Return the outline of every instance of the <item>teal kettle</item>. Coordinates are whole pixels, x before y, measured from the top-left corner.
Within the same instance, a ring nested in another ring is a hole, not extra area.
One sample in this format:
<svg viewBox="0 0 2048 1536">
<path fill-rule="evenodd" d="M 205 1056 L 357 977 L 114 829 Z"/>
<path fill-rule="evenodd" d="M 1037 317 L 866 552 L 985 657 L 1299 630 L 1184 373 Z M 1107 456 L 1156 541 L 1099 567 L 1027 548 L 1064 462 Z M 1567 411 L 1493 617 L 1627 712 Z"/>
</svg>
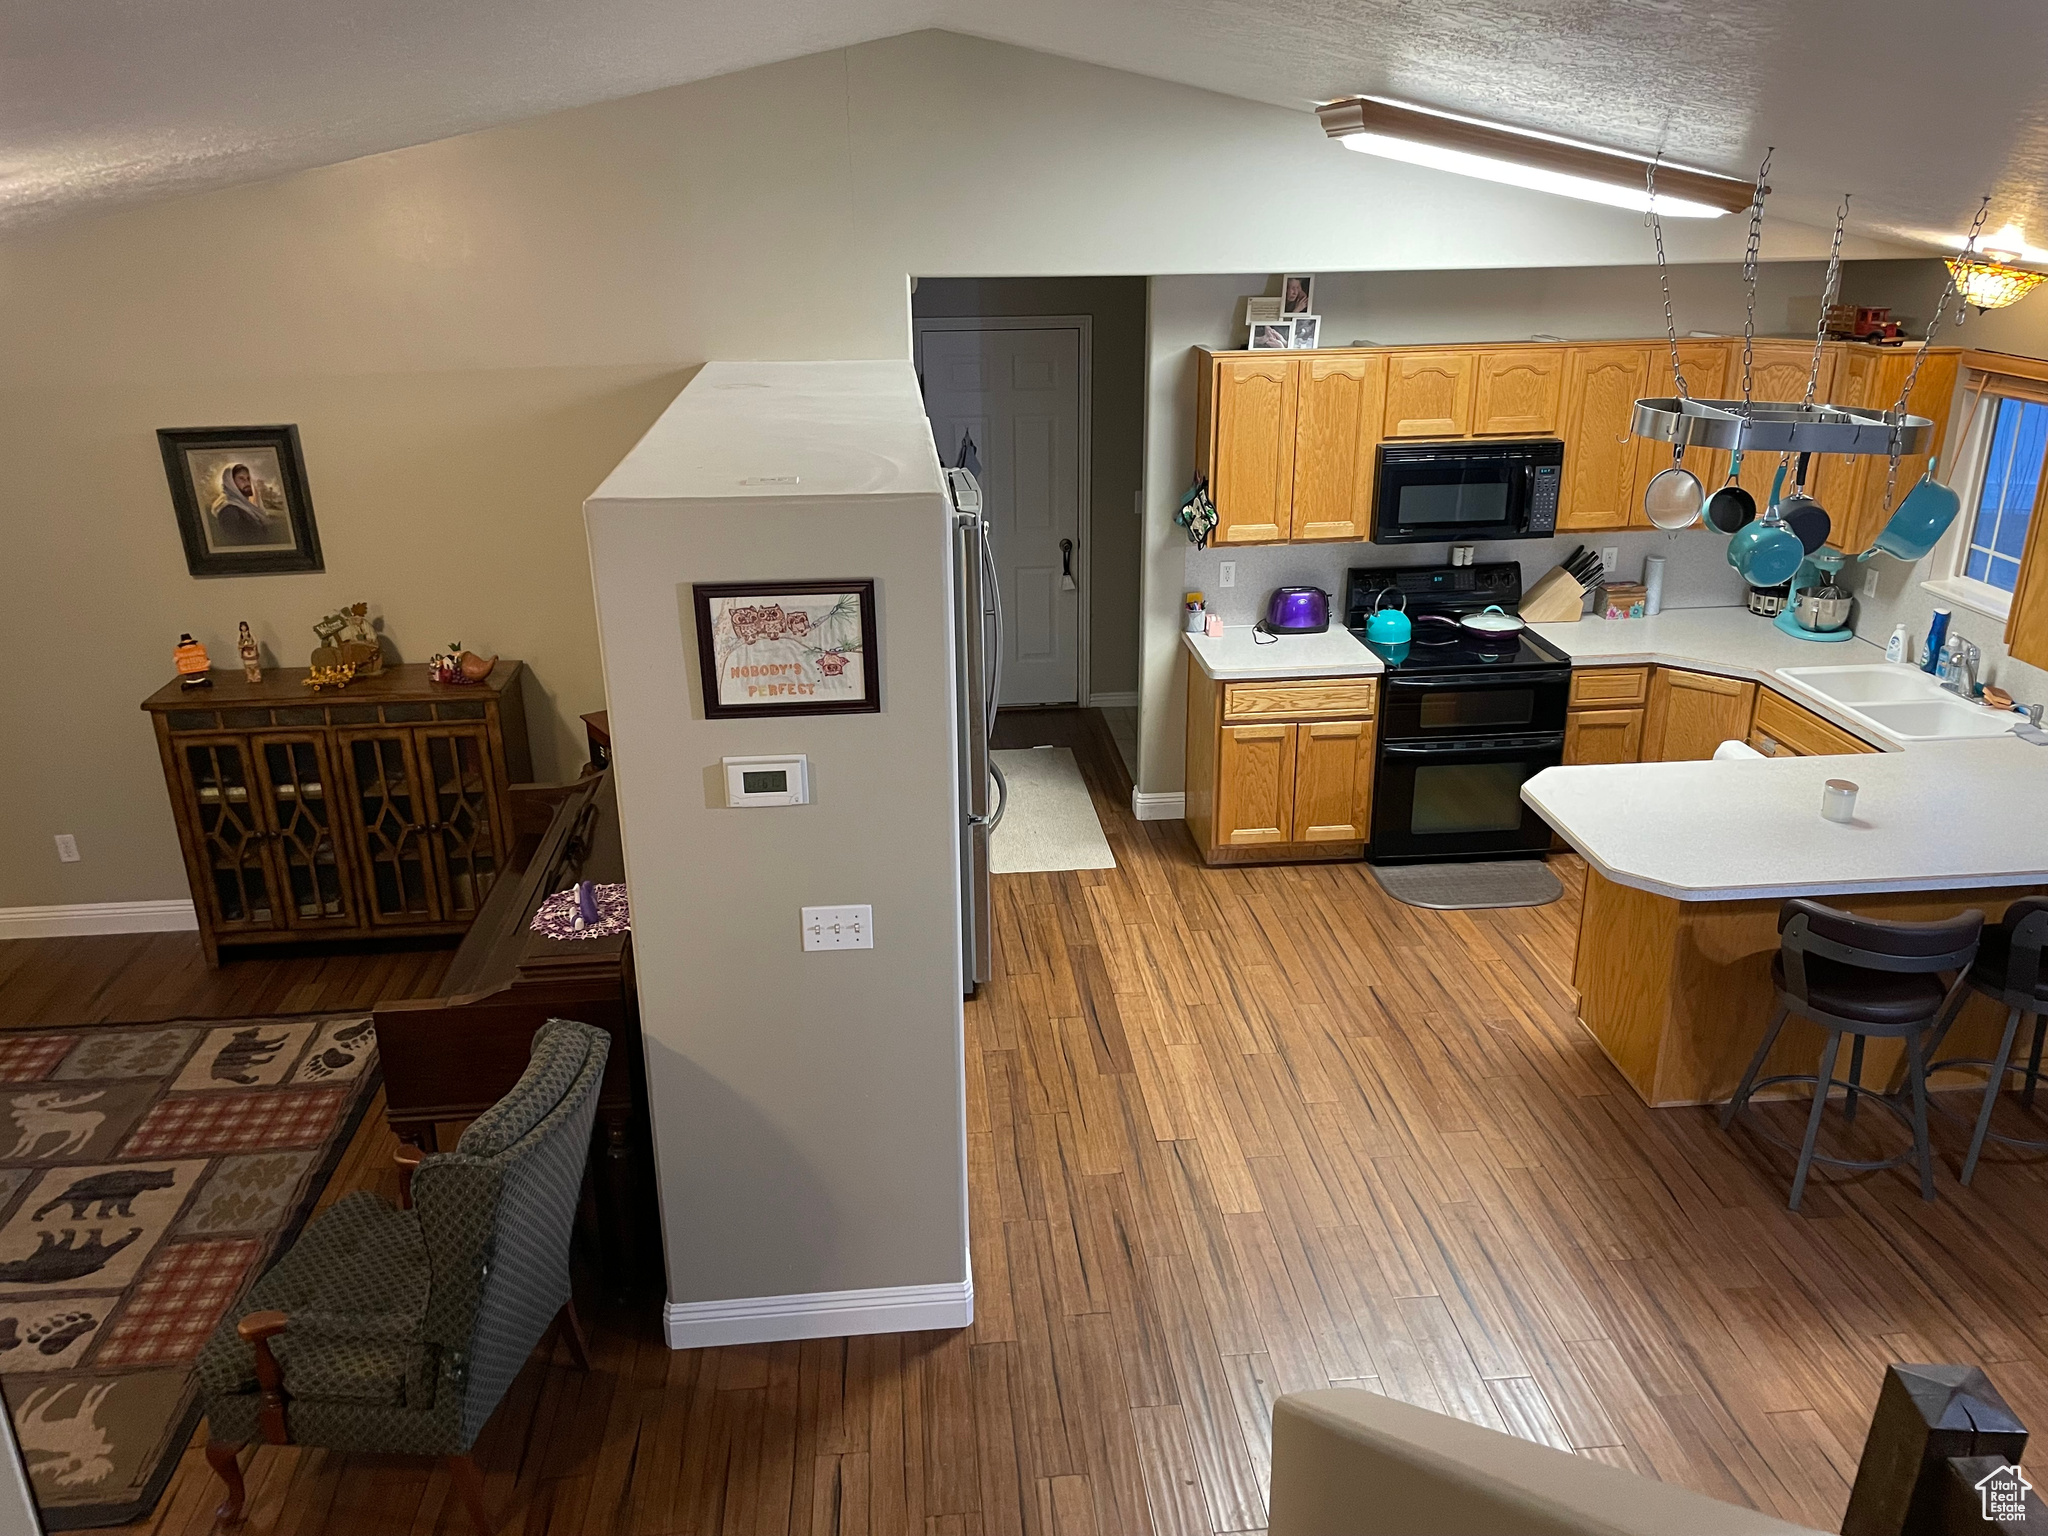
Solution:
<svg viewBox="0 0 2048 1536">
<path fill-rule="evenodd" d="M 1390 646 L 1407 645 L 1412 638 L 1412 622 L 1405 610 L 1405 596 L 1390 586 L 1382 590 L 1375 599 L 1376 606 L 1367 623 L 1366 638 L 1372 643 Z M 1397 608 L 1381 606 L 1386 595 L 1391 590 L 1401 606 Z"/>
</svg>

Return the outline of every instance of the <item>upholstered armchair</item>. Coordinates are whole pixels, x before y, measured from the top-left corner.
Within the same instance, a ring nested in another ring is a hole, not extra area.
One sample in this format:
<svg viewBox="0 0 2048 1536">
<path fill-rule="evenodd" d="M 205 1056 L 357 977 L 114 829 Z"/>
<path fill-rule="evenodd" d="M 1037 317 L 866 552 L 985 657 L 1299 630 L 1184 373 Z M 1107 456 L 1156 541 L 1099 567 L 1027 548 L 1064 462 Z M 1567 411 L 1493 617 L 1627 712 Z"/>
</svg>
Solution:
<svg viewBox="0 0 2048 1536">
<path fill-rule="evenodd" d="M 240 1522 L 246 1498 L 238 1451 L 253 1439 L 355 1452 L 447 1457 L 452 1481 L 479 1532 L 492 1529 L 471 1447 L 526 1359 L 552 1326 L 560 1326 L 576 1363 L 589 1368 L 571 1302 L 568 1250 L 609 1038 L 602 1030 L 553 1019 L 535 1035 L 529 1067 L 509 1093 L 470 1125 L 451 1154 L 401 1153 L 401 1207 L 364 1190 L 348 1195 L 316 1219 L 220 1325 L 199 1357 L 198 1373 L 209 1422 L 208 1461 L 227 1486 L 221 1521 Z"/>
</svg>

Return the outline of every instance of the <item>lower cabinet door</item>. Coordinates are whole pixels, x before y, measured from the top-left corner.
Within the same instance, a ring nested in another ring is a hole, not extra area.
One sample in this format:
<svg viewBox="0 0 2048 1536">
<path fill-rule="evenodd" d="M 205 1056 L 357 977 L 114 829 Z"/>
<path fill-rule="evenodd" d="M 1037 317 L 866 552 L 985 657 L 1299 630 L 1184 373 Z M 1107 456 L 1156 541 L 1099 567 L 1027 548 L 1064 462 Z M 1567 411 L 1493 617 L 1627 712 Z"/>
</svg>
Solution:
<svg viewBox="0 0 2048 1536">
<path fill-rule="evenodd" d="M 274 833 L 273 847 L 285 921 L 292 928 L 312 931 L 356 928 L 359 924 L 339 844 L 337 819 L 344 817 L 345 797 L 338 788 L 324 732 L 289 735 L 265 735 L 252 738 L 260 782 Z"/>
<path fill-rule="evenodd" d="M 1718 676 L 1659 667 L 1653 674 L 1646 713 L 1641 761 L 1709 760 L 1722 741 L 1746 740 L 1751 730 L 1756 685 Z"/>
<path fill-rule="evenodd" d="M 339 739 L 350 807 L 350 820 L 361 873 L 365 911 L 375 925 L 398 925 L 439 922 L 443 917 L 440 888 L 429 838 L 427 805 L 412 731 L 402 728 L 342 732 Z"/>
<path fill-rule="evenodd" d="M 235 736 L 186 736 L 177 739 L 179 782 L 198 862 L 192 878 L 208 903 L 210 928 L 219 937 L 281 928 L 284 920 L 255 771 L 248 738 Z"/>
<path fill-rule="evenodd" d="M 1295 842 L 1363 841 L 1367 837 L 1372 763 L 1372 726 L 1364 721 L 1307 722 L 1296 727 L 1292 838 Z"/>
<path fill-rule="evenodd" d="M 1296 727 L 1290 723 L 1222 726 L 1217 775 L 1215 841 L 1218 846 L 1252 846 L 1290 841 L 1292 835 L 1296 770 Z"/>
<path fill-rule="evenodd" d="M 1568 713 L 1563 760 L 1566 765 L 1633 763 L 1640 759 L 1645 712 L 1641 709 L 1577 710 Z"/>
</svg>

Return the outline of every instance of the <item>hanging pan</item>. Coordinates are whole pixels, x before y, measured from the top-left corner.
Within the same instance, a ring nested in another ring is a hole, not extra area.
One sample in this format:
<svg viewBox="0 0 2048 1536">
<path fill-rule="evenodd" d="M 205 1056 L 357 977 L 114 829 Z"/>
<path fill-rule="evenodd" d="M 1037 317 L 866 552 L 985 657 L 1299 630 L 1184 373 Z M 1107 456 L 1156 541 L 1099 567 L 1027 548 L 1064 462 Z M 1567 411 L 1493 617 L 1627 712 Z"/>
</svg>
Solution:
<svg viewBox="0 0 2048 1536">
<path fill-rule="evenodd" d="M 1716 532 L 1732 534 L 1754 520 L 1757 514 L 1755 499 L 1748 490 L 1738 483 L 1743 459 L 1743 453 L 1738 449 L 1732 456 L 1727 482 L 1710 497 L 1704 507 L 1704 519 Z"/>
</svg>

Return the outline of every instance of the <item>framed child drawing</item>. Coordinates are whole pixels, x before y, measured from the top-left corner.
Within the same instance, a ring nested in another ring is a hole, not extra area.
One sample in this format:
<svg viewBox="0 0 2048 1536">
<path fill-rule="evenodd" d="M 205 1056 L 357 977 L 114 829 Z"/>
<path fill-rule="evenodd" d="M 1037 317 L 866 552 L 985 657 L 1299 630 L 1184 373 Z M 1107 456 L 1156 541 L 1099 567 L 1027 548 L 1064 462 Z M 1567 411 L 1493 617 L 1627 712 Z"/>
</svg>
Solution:
<svg viewBox="0 0 2048 1536">
<path fill-rule="evenodd" d="M 692 589 L 706 717 L 713 719 L 880 711 L 874 581 L 862 579 L 693 584 Z"/>
</svg>

